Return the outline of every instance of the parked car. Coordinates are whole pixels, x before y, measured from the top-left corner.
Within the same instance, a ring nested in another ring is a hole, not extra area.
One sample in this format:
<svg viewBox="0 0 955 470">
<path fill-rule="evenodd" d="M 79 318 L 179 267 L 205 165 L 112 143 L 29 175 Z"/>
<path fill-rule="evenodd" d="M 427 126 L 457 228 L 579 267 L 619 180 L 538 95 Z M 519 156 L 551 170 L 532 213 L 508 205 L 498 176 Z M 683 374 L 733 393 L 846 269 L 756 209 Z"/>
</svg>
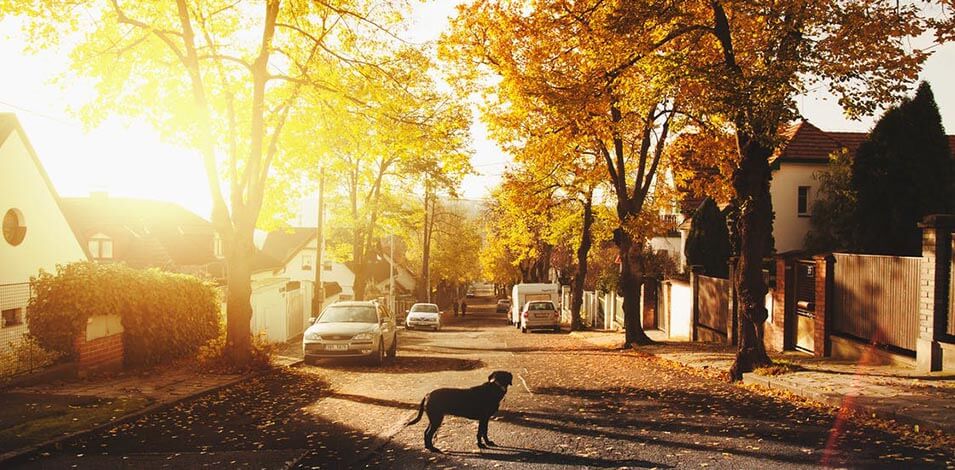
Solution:
<svg viewBox="0 0 955 470">
<path fill-rule="evenodd" d="M 441 326 L 441 313 L 437 305 L 432 303 L 416 303 L 408 310 L 405 323 L 406 329 L 413 329 L 421 327 L 431 328 L 436 331 L 440 330 Z"/>
<path fill-rule="evenodd" d="M 394 316 L 385 305 L 372 301 L 344 301 L 334 303 L 326 307 L 318 318 L 312 320 L 312 324 L 305 332 L 303 338 L 303 350 L 306 363 L 311 363 L 320 358 L 349 357 L 364 357 L 369 359 L 376 365 L 382 365 L 386 355 L 391 358 L 396 357 L 398 344 L 397 331 Z"/>
<path fill-rule="evenodd" d="M 525 304 L 522 310 L 520 324 L 521 331 L 525 333 L 529 330 L 536 329 L 552 329 L 558 332 L 560 331 L 560 312 L 552 301 L 530 301 Z"/>
<path fill-rule="evenodd" d="M 500 299 L 497 301 L 496 310 L 497 313 L 506 313 L 510 310 L 511 304 L 511 300 L 504 298 L 506 299 Z"/>
</svg>

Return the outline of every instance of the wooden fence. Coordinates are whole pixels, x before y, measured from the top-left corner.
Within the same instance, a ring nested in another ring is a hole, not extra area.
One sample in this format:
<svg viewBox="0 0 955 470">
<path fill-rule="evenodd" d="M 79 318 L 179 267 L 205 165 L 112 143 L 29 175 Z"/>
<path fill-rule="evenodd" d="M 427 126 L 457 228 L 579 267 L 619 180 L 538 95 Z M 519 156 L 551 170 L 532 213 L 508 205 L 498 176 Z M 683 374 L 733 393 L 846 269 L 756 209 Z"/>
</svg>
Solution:
<svg viewBox="0 0 955 470">
<path fill-rule="evenodd" d="M 831 308 L 833 332 L 847 335 L 873 343 L 888 345 L 911 351 L 915 351 L 918 334 L 919 257 L 910 257 L 842 254 L 836 253 L 834 257 L 832 304 Z"/>
<path fill-rule="evenodd" d="M 721 278 L 699 275 L 697 279 L 699 291 L 697 295 L 697 308 L 696 323 L 698 327 L 702 327 L 718 335 L 724 339 L 727 337 L 727 330 L 730 320 L 729 300 L 730 296 L 730 280 Z"/>
</svg>

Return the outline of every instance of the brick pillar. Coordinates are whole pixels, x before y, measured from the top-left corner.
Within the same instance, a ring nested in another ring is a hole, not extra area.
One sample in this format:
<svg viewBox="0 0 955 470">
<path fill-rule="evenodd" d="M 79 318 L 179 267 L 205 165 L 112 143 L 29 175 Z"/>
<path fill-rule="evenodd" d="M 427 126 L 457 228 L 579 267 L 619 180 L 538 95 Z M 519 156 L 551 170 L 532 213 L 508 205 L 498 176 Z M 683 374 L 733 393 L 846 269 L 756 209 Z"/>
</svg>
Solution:
<svg viewBox="0 0 955 470">
<path fill-rule="evenodd" d="M 771 321 L 773 328 L 773 335 L 765 341 L 771 350 L 781 351 L 793 348 L 788 339 L 789 333 L 787 329 L 789 307 L 791 303 L 788 293 L 792 285 L 793 269 L 793 258 L 783 254 L 775 256 L 776 273 L 773 294 L 773 309 Z"/>
<path fill-rule="evenodd" d="M 951 279 L 952 231 L 955 227 L 955 215 L 944 215 L 936 214 L 925 217 L 919 225 L 922 230 L 922 255 L 920 263 L 918 339 L 916 345 L 916 369 L 923 372 L 942 370 L 944 352 L 939 341 L 945 334 L 948 320 L 949 292 Z"/>
<path fill-rule="evenodd" d="M 697 265 L 691 266 L 690 280 L 690 284 L 692 296 L 691 319 L 690 332 L 690 341 L 699 341 L 697 328 L 699 308 L 699 287 L 698 276 L 703 273 L 703 266 Z"/>
<path fill-rule="evenodd" d="M 814 357 L 828 357 L 831 353 L 831 345 L 830 338 L 832 321 L 830 302 L 833 284 L 834 257 L 830 254 L 814 256 L 815 266 L 815 294 L 814 317 Z"/>
</svg>

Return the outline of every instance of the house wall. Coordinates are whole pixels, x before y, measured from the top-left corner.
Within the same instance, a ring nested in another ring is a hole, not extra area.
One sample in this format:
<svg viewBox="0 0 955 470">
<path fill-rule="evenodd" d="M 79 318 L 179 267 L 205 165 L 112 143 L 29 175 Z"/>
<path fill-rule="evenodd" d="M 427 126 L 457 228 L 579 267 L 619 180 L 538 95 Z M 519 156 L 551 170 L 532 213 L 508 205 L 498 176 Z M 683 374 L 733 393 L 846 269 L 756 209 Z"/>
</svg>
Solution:
<svg viewBox="0 0 955 470">
<path fill-rule="evenodd" d="M 821 163 L 791 163 L 785 162 L 780 164 L 780 168 L 773 172 L 770 189 L 774 213 L 773 232 L 776 253 L 802 249 L 804 245 L 804 239 L 810 227 L 810 216 L 798 216 L 798 186 L 809 186 L 809 209 L 815 199 L 819 183 L 813 173 L 826 169 L 826 165 Z"/>
<path fill-rule="evenodd" d="M 317 244 L 316 240 L 312 240 L 303 249 L 296 253 L 280 272 L 274 274 L 291 280 L 306 281 L 314 281 L 315 275 L 314 270 L 319 263 L 315 260 L 317 252 Z M 354 275 L 349 268 L 342 263 L 336 262 L 331 262 L 332 269 L 323 271 L 322 276 L 322 282 L 336 282 L 342 287 L 343 295 L 353 298 L 354 294 L 353 288 L 354 282 Z M 303 270 L 303 256 L 310 256 L 313 261 L 312 269 Z M 267 278 L 274 275 L 270 273 L 264 276 L 259 275 L 259 278 Z"/>
<path fill-rule="evenodd" d="M 56 265 L 86 259 L 84 252 L 67 222 L 47 184 L 33 160 L 19 133 L 14 131 L 0 147 L 0 218 L 11 208 L 16 208 L 22 213 L 27 230 L 22 243 L 13 247 L 0 236 L 0 285 L 26 282 L 42 268 L 48 271 L 55 270 Z"/>
<path fill-rule="evenodd" d="M 685 261 L 683 253 L 683 243 L 681 237 L 655 237 L 650 240 L 650 247 L 656 252 L 660 250 L 666 250 L 669 254 L 679 266 L 685 265 Z"/>
</svg>

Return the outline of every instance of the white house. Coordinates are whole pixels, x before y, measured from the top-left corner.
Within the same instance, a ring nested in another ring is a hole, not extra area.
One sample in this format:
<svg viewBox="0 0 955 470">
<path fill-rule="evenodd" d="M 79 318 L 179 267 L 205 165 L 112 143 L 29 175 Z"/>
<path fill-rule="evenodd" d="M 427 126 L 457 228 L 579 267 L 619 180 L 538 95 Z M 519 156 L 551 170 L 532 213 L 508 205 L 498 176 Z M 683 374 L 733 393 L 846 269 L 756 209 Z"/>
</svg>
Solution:
<svg viewBox="0 0 955 470">
<path fill-rule="evenodd" d="M 26 307 L 30 297 L 29 279 L 41 270 L 54 271 L 57 265 L 76 261 L 87 260 L 88 256 L 63 214 L 60 199 L 24 131 L 14 114 L 2 113 L 0 117 L 0 213 L 3 217 L 2 228 L 3 238 L 0 242 L 0 288 L 0 348 L 5 348 L 27 332 L 27 316 Z"/>
<path fill-rule="evenodd" d="M 274 277 L 280 277 L 295 281 L 314 282 L 315 276 L 317 248 L 317 229 L 305 227 L 270 232 L 264 238 L 260 252 L 253 267 L 253 279 L 259 280 Z M 326 301 L 349 300 L 354 299 L 354 274 L 345 264 L 325 259 L 322 265 L 322 281 L 326 289 Z"/>
</svg>

